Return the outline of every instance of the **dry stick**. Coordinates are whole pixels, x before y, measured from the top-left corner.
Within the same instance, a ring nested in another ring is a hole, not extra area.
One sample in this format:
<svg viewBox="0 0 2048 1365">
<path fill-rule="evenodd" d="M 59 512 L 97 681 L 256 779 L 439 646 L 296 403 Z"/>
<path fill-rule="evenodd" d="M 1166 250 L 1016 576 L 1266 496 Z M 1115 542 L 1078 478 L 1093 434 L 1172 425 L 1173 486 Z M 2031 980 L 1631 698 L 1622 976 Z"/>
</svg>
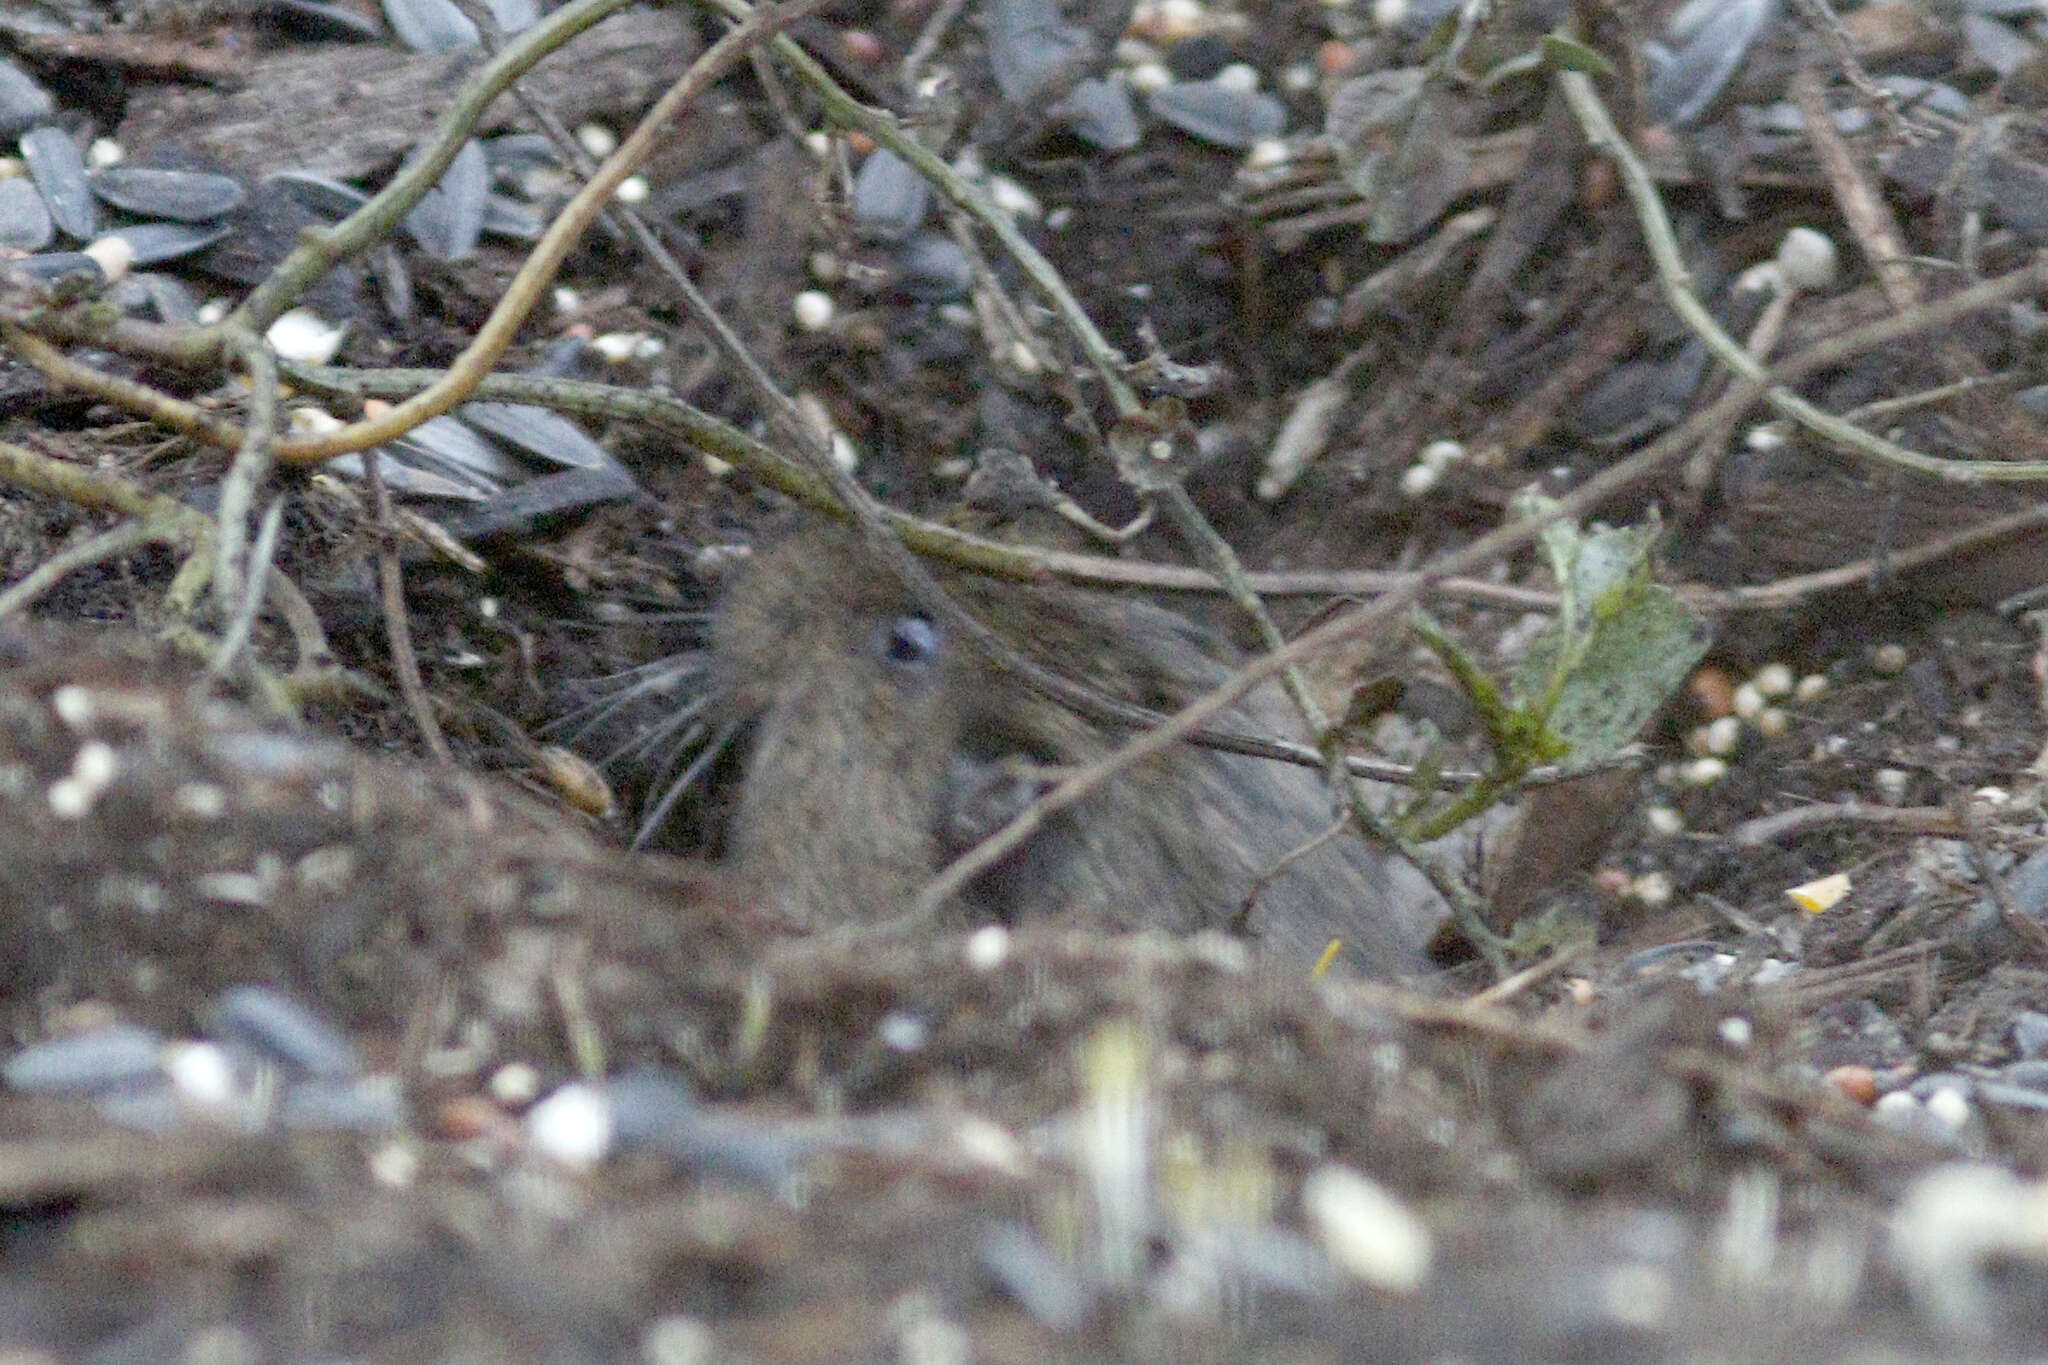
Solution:
<svg viewBox="0 0 2048 1365">
<path fill-rule="evenodd" d="M 186 529 L 138 519 L 129 520 L 53 554 L 16 583 L 0 593 L 0 620 L 23 610 L 71 574 L 84 568 L 110 560 L 147 545 L 188 540 Z"/>
<path fill-rule="evenodd" d="M 1559 72 L 1559 85 L 1591 144 L 1614 159 L 1643 229 L 1667 302 L 1725 365 L 1749 383 L 1761 386 L 1762 397 L 1771 407 L 1819 435 L 1880 463 L 1961 482 L 1992 481 L 2032 481 L 2048 478 L 2048 461 L 1968 461 L 1933 457 L 1866 432 L 1803 399 L 1783 384 L 1772 384 L 1768 371 L 1727 334 L 1698 300 L 1652 179 L 1597 97 L 1589 77 L 1577 72 Z"/>
<path fill-rule="evenodd" d="M 1943 807 L 1900 808 L 1879 806 L 1852 800 L 1840 803 L 1805 805 L 1745 822 L 1729 832 L 1728 839 L 1738 847 L 1760 846 L 1838 824 L 1863 824 L 1912 833 L 1951 837 L 1960 832 L 1955 810 Z"/>
<path fill-rule="evenodd" d="M 251 635 L 266 593 L 282 522 L 284 499 L 280 497 L 272 501 L 264 516 L 257 539 L 251 550 L 243 592 L 207 670 L 208 678 L 224 677 Z"/>
<path fill-rule="evenodd" d="M 2048 504 L 2041 504 L 1955 532 L 1942 535 L 1900 551 L 1867 557 L 1836 568 L 1790 577 L 1755 586 L 1720 589 L 1678 588 L 1681 597 L 1700 610 L 1724 612 L 1779 609 L 1821 593 L 1870 584 L 1881 576 L 1911 570 L 1972 550 L 2026 530 L 2048 526 Z"/>
<path fill-rule="evenodd" d="M 396 549 L 389 494 L 381 475 L 380 452 L 373 448 L 365 452 L 364 466 L 373 501 L 381 602 L 391 659 L 403 695 L 430 752 L 440 763 L 453 763 L 453 754 L 433 714 L 431 701 L 423 682 L 411 639 L 404 597 L 401 569 Z"/>
<path fill-rule="evenodd" d="M 222 483 L 216 520 L 219 528 L 213 582 L 216 603 L 223 617 L 229 615 L 243 596 L 244 568 L 243 554 L 248 516 L 256 491 L 271 469 L 278 411 L 278 381 L 275 355 L 252 330 L 239 325 L 228 328 L 226 338 L 245 364 L 250 390 L 244 438 Z"/>
<path fill-rule="evenodd" d="M 1818 76 L 1810 63 L 1802 65 L 1794 77 L 1790 92 L 1801 110 L 1806 136 L 1831 186 L 1835 200 L 1893 308 L 1902 311 L 1924 303 L 1924 294 L 1910 264 L 1911 254 L 1890 206 L 1875 190 L 1835 125 Z"/>
</svg>

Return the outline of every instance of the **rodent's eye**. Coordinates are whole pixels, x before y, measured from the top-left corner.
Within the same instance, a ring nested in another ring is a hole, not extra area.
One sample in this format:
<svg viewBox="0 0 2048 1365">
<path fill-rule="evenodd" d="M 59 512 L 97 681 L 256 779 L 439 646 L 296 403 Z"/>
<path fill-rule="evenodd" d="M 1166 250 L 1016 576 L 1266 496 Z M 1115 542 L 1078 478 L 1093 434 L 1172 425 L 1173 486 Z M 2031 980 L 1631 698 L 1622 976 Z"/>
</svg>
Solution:
<svg viewBox="0 0 2048 1365">
<path fill-rule="evenodd" d="M 885 658 L 892 663 L 907 666 L 920 666 L 928 663 L 937 657 L 940 647 L 940 634 L 935 624 L 923 615 L 907 614 L 896 618 L 885 627 L 881 643 Z"/>
</svg>

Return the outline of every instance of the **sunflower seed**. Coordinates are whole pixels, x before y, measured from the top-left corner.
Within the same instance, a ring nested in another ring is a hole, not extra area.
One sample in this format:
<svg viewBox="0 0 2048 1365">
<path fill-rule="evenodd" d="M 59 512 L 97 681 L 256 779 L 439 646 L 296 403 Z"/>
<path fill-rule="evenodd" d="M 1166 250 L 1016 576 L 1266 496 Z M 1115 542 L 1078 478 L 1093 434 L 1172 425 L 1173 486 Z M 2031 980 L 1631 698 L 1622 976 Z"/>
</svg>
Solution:
<svg viewBox="0 0 2048 1365">
<path fill-rule="evenodd" d="M 0 58 L 0 136 L 9 137 L 15 136 L 52 116 L 55 106 L 53 97 L 32 77 L 4 58 Z"/>
<path fill-rule="evenodd" d="M 94 193 L 105 203 L 137 216 L 193 223 L 220 218 L 240 207 L 247 197 L 241 183 L 225 175 L 144 167 L 117 166 L 91 172 L 87 179 Z"/>
<path fill-rule="evenodd" d="M 1647 105 L 1654 120 L 1675 127 L 1684 127 L 1699 121 L 1719 98 L 1735 72 L 1739 70 L 1759 34 L 1776 18 L 1776 0 L 1691 0 L 1672 17 L 1664 32 L 1670 48 L 1647 43 L 1644 50 L 1651 66 L 1647 89 Z"/>
<path fill-rule="evenodd" d="M 196 320 L 198 303 L 183 283 L 174 277 L 156 273 L 140 272 L 125 277 L 110 292 L 110 297 L 125 312 L 133 314 L 154 314 L 157 320 L 169 324 L 189 323 Z"/>
<path fill-rule="evenodd" d="M 27 1047 L 0 1064 L 0 1076 L 11 1090 L 29 1092 L 97 1093 L 159 1075 L 163 1040 L 155 1032 L 127 1025 L 116 1026 L 49 1040 Z"/>
<path fill-rule="evenodd" d="M 415 52 L 430 54 L 444 53 L 476 46 L 480 39 L 474 24 L 449 0 L 384 0 L 383 7 L 388 22 L 403 44 Z"/>
<path fill-rule="evenodd" d="M 1114 152 L 1128 150 L 1141 140 L 1141 130 L 1129 88 L 1120 80 L 1090 78 L 1079 82 L 1067 96 L 1047 112 L 1065 122 L 1077 137 L 1103 150 Z"/>
<path fill-rule="evenodd" d="M 231 229 L 224 223 L 201 224 L 165 222 L 152 222 L 128 226 L 94 240 L 100 241 L 115 237 L 125 240 L 133 250 L 132 265 L 147 266 L 193 254 L 224 240 Z"/>
<path fill-rule="evenodd" d="M 406 217 L 406 227 L 421 247 L 438 260 L 461 261 L 474 254 L 483 225 L 490 192 L 490 169 L 483 150 L 474 140 L 463 145 L 433 190 L 429 191 Z"/>
<path fill-rule="evenodd" d="M 349 1040 L 333 1026 L 291 998 L 272 988 L 254 985 L 231 988 L 214 1003 L 209 1020 L 213 1033 L 224 1040 L 241 1043 L 272 1059 L 310 1075 L 326 1077 L 356 1076 L 362 1067 Z"/>
<path fill-rule="evenodd" d="M 497 236 L 528 242 L 537 240 L 545 229 L 546 218 L 539 211 L 528 205 L 498 194 L 492 194 L 487 200 L 481 227 L 483 232 Z"/>
<path fill-rule="evenodd" d="M 33 279 L 50 282 L 81 273 L 103 283 L 107 276 L 99 262 L 81 250 L 30 255 L 5 263 L 8 269 L 18 270 Z"/>
<path fill-rule="evenodd" d="M 307 210 L 331 218 L 345 218 L 368 202 L 370 196 L 354 186 L 312 172 L 280 171 L 265 178 L 264 186 L 281 188 L 292 200 Z"/>
<path fill-rule="evenodd" d="M 427 420 L 394 443 L 399 454 L 419 466 L 458 478 L 468 478 L 482 485 L 514 484 L 525 479 L 529 471 L 485 436 L 452 417 L 441 416 Z"/>
<path fill-rule="evenodd" d="M 54 224 L 42 195 L 28 179 L 17 176 L 0 181 L 0 247 L 32 252 L 39 251 L 48 246 L 54 238 Z"/>
<path fill-rule="evenodd" d="M 1285 107 L 1275 97 L 1256 91 L 1248 92 L 1212 81 L 1178 83 L 1161 88 L 1150 97 L 1149 108 L 1153 115 L 1194 137 L 1227 148 L 1246 151 L 1261 139 L 1279 136 L 1285 125 Z"/>
<path fill-rule="evenodd" d="M 98 216 L 81 154 L 70 136 L 52 125 L 32 129 L 20 139 L 21 153 L 58 229 L 77 240 L 90 240 L 98 230 Z"/>
<path fill-rule="evenodd" d="M 604 469 L 618 466 L 613 456 L 572 422 L 547 409 L 530 405 L 479 402 L 466 404 L 457 410 L 456 416 L 473 427 L 547 461 L 571 468 Z"/>
<path fill-rule="evenodd" d="M 418 468 L 395 455 L 389 448 L 380 447 L 379 475 L 384 485 L 393 492 L 410 496 L 480 504 L 491 500 L 492 490 L 478 486 L 474 481 L 462 481 Z M 350 453 L 329 461 L 327 467 L 331 471 L 359 481 L 366 477 L 362 455 Z"/>
</svg>

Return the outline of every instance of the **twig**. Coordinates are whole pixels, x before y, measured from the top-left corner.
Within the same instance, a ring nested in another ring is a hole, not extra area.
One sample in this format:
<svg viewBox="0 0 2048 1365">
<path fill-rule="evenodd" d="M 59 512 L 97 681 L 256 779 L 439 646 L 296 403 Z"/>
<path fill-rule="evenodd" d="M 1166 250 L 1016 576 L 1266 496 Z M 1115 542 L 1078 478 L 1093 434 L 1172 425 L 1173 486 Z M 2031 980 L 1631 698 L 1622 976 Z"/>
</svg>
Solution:
<svg viewBox="0 0 2048 1365">
<path fill-rule="evenodd" d="M 373 448 L 365 452 L 364 465 L 373 500 L 381 599 L 392 663 L 401 691 L 430 752 L 442 763 L 453 763 L 453 755 L 437 722 L 421 676 L 412 642 L 404 599 L 402 573 L 395 545 L 389 494 L 381 476 L 379 451 Z"/>
<path fill-rule="evenodd" d="M 186 532 L 180 528 L 140 519 L 127 521 L 58 551 L 0 594 L 0 621 L 26 608 L 71 574 L 148 545 L 185 540 Z"/>
<path fill-rule="evenodd" d="M 227 338 L 245 366 L 251 394 L 245 419 L 245 436 L 222 482 L 217 516 L 219 528 L 213 584 L 216 604 L 224 617 L 234 612 L 242 593 L 246 569 L 242 556 L 247 534 L 247 521 L 255 492 L 270 471 L 275 442 L 278 407 L 278 380 L 275 354 L 261 339 L 248 329 L 237 326 L 227 329 Z"/>
<path fill-rule="evenodd" d="M 1852 800 L 1846 802 L 1807 805 L 1742 823 L 1729 833 L 1729 841 L 1737 847 L 1754 847 L 1798 836 L 1836 824 L 1860 824 L 1912 833 L 1952 837 L 1960 831 L 1954 810 L 1943 807 L 1900 808 L 1879 806 Z"/>
<path fill-rule="evenodd" d="M 281 497 L 273 500 L 265 514 L 255 543 L 251 551 L 241 599 L 237 604 L 206 674 L 212 678 L 224 677 L 248 641 L 265 596 L 282 521 L 283 501 Z"/>
<path fill-rule="evenodd" d="M 1707 611 L 1776 610 L 1821 593 L 1872 584 L 1884 576 L 1926 566 L 2031 529 L 2048 527 L 2048 504 L 2040 504 L 1925 541 L 1901 551 L 1863 558 L 1839 567 L 1786 578 L 1762 585 L 1721 589 L 1679 588 L 1680 595 L 1694 607 Z"/>
</svg>

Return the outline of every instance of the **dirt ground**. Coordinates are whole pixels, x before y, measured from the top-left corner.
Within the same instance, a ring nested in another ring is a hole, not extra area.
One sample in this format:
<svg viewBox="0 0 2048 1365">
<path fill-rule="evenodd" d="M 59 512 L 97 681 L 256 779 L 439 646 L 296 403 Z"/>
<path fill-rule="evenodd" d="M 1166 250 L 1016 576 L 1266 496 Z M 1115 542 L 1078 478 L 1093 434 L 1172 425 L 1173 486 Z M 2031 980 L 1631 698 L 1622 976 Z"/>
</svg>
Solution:
<svg viewBox="0 0 2048 1365">
<path fill-rule="evenodd" d="M 1113 14 L 904 4 L 818 7 L 789 31 L 857 94 L 1001 176 L 1015 220 L 1115 348 L 1186 405 L 1184 485 L 1297 633 L 1387 584 L 1299 574 L 1420 569 L 1494 529 L 1521 488 L 1565 496 L 1677 430 L 1674 452 L 1588 517 L 1662 525 L 1656 569 L 1713 628 L 1708 654 L 1606 780 L 1526 798 L 1555 858 L 1494 844 L 1468 874 L 1522 930 L 1504 977 L 1447 931 L 1430 968 L 1397 983 L 1310 974 L 1237 938 L 994 926 L 892 937 L 790 934 L 719 873 L 733 765 L 717 768 L 632 852 L 677 754 L 649 736 L 691 698 L 619 681 L 697 648 L 734 557 L 815 511 L 777 474 L 643 422 L 585 419 L 632 493 L 449 505 L 395 484 L 396 525 L 358 478 L 284 468 L 276 559 L 322 632 L 266 612 L 239 663 L 208 668 L 227 621 L 172 600 L 185 541 L 85 555 L 0 628 L 0 1360 L 85 1362 L 2012 1361 L 2048 1353 L 2048 841 L 2043 840 L 2044 646 L 2025 591 L 2048 577 L 2030 483 L 1927 477 L 1848 454 L 1752 402 L 1708 413 L 1732 384 L 1663 300 L 1636 210 L 1544 71 L 1479 82 L 1565 17 L 1531 4 L 1481 23 L 1419 165 L 1380 166 L 1388 227 L 1344 169 L 1389 130 L 1322 131 L 1347 82 L 1421 68 L 1451 35 L 1451 7 L 1156 3 Z M 2039 57 L 2005 62 L 1983 25 L 2031 20 L 1884 3 L 1844 10 L 1839 46 L 1779 13 L 1707 112 L 1680 119 L 1642 54 L 1669 14 L 1586 3 L 1571 17 L 1611 66 L 1597 88 L 1642 153 L 1707 310 L 1820 408 L 1943 461 L 2048 459 L 2035 392 L 2041 285 L 1798 369 L 1821 348 L 2035 266 Z M 825 121 L 807 87 L 767 59 L 707 91 L 645 165 L 642 212 L 759 363 L 892 509 L 1113 566 L 1188 566 L 1197 554 L 1165 524 L 1110 543 L 1050 510 L 1050 486 L 1104 527 L 1145 510 L 1102 447 L 1112 405 L 1013 257 L 955 213 L 891 237 L 849 185 L 865 146 L 798 138 Z M 49 87 L 76 130 L 120 140 L 129 161 L 264 176 L 301 165 L 375 189 L 474 63 L 375 43 L 325 46 L 265 6 L 47 6 L 47 23 L 0 23 L 0 49 Z M 763 404 L 624 231 L 599 227 L 498 366 L 659 392 L 775 444 Z M 1106 149 L 1000 85 L 988 35 L 1032 18 L 1117 37 L 1120 80 L 1154 64 L 1188 85 L 1242 63 L 1284 108 L 1284 131 L 1227 147 L 1147 111 L 1135 146 Z M 532 244 L 490 235 L 455 262 L 394 238 L 314 291 L 355 370 L 447 366 L 505 291 Z M 212 516 L 228 458 L 100 395 L 48 382 L 21 347 L 0 347 L 0 443 Z M 1389 674 L 1405 684 L 1356 747 L 1395 761 L 1483 758 L 1471 711 L 1432 654 L 1406 642 L 1314 665 L 1333 710 Z M 8 584 L 138 512 L 10 461 L 0 479 L 0 580 Z M 620 15 L 604 61 L 674 64 L 646 88 L 551 77 L 542 101 L 623 131 L 720 26 L 676 7 Z M 1430 610 L 1489 666 L 1525 650 L 1557 585 L 1521 548 L 1431 595 Z M 209 253 L 158 267 L 201 297 L 240 298 L 306 225 L 260 196 Z M 245 382 L 55 332 L 81 359 L 217 413 L 246 411 Z M 1797 227 L 1838 243 L 1840 278 L 1783 298 L 1783 318 L 1740 277 Z M 454 757 L 433 760 L 391 646 L 380 574 L 396 566 L 422 686 Z M 1862 88 L 1893 76 L 1941 83 L 1963 103 L 1919 123 Z M 1246 644 L 1254 635 L 1219 594 L 1169 586 L 1158 598 Z M 548 745 L 581 751 L 615 795 L 598 814 Z M 1805 102 L 1848 131 L 1805 138 L 1756 113 Z M 1314 456 L 1276 497 L 1256 491 L 1290 441 Z M 306 76 L 346 60 L 370 114 Z M 0 325 L 51 326 L 10 284 Z M 900 79 L 923 33 L 940 87 Z"/>
</svg>

